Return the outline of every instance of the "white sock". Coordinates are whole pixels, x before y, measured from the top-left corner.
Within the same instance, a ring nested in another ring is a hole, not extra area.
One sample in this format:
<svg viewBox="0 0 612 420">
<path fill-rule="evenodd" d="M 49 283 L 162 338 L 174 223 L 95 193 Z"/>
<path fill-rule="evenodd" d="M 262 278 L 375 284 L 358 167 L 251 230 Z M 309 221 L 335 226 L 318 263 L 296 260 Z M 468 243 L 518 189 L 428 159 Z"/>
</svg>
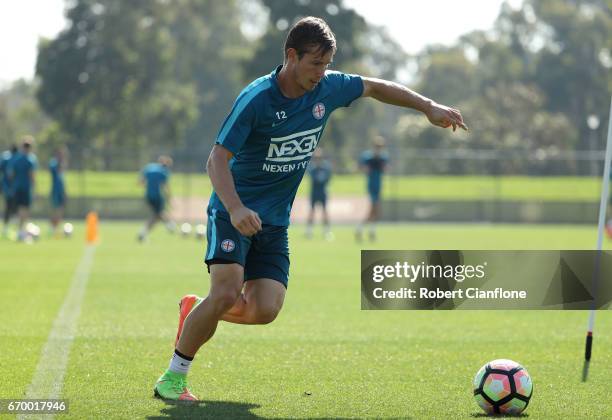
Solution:
<svg viewBox="0 0 612 420">
<path fill-rule="evenodd" d="M 181 354 L 176 350 L 175 350 L 168 369 L 174 373 L 187 374 L 190 368 L 193 359 L 192 357 L 190 361 L 186 356 Z"/>
</svg>

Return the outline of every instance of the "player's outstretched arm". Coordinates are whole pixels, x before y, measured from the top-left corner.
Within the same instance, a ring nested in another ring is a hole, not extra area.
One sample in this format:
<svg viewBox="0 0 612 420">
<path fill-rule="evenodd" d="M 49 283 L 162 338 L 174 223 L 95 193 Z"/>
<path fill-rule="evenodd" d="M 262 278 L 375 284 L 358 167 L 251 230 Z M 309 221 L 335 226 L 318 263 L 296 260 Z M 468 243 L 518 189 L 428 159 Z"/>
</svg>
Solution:
<svg viewBox="0 0 612 420">
<path fill-rule="evenodd" d="M 214 189 L 216 193 L 227 210 L 229 212 L 232 224 L 242 235 L 249 236 L 253 235 L 262 229 L 262 223 L 257 213 L 244 206 L 239 197 L 235 189 L 233 177 L 229 169 L 229 161 L 233 155 L 229 150 L 218 144 L 213 146 L 206 165 L 207 171 Z"/>
<path fill-rule="evenodd" d="M 440 127 L 447 128 L 452 126 L 454 132 L 458 126 L 466 130 L 468 129 L 463 119 L 459 110 L 443 105 L 439 104 L 434 101 L 419 94 L 404 86 L 394 82 L 374 78 L 362 77 L 364 85 L 364 89 L 362 97 L 371 97 L 385 103 L 414 109 L 423 112 L 432 124 Z"/>
</svg>

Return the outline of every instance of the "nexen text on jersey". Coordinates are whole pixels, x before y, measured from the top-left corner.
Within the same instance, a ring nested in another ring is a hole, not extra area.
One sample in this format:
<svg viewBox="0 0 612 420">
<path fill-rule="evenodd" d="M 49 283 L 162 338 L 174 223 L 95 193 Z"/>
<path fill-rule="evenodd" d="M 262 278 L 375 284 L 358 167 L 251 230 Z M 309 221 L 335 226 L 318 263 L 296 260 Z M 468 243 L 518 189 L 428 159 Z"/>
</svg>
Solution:
<svg viewBox="0 0 612 420">
<path fill-rule="evenodd" d="M 271 138 L 266 161 L 273 162 L 286 162 L 302 160 L 311 157 L 318 143 L 322 126 L 313 129 L 292 134 L 288 136 L 280 138 Z M 274 166 L 264 164 L 264 170 L 266 170 L 266 166 Z"/>
</svg>

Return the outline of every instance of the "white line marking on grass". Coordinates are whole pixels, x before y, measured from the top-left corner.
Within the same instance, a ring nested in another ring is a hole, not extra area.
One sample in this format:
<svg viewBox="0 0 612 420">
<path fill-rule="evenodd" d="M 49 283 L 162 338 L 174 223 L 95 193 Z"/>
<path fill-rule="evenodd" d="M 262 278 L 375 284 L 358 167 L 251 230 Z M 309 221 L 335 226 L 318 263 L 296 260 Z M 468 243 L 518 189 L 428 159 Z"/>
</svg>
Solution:
<svg viewBox="0 0 612 420">
<path fill-rule="evenodd" d="M 81 310 L 81 306 L 88 281 L 95 251 L 95 245 L 87 245 L 85 251 L 73 277 L 71 285 L 52 327 L 47 340 L 42 350 L 35 373 L 25 395 L 25 399 L 54 399 L 59 398 L 63 385 L 64 377 L 72 343 L 74 339 L 77 323 Z M 18 419 L 31 419 L 32 415 L 18 415 Z M 52 417 L 45 414 L 44 418 Z"/>
</svg>

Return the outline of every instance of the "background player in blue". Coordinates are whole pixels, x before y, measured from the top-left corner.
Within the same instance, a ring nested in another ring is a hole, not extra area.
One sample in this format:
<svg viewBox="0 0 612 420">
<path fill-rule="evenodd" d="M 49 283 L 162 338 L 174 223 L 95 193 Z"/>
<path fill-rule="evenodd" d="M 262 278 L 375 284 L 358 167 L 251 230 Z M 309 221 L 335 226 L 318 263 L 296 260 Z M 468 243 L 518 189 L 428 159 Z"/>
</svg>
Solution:
<svg viewBox="0 0 612 420">
<path fill-rule="evenodd" d="M 388 155 L 385 149 L 385 139 L 379 136 L 374 139 L 372 150 L 364 151 L 360 157 L 359 166 L 366 173 L 367 189 L 369 200 L 369 208 L 365 219 L 362 223 L 358 225 L 356 232 L 356 238 L 359 243 L 362 239 L 364 226 L 369 225 L 369 240 L 373 242 L 376 238 L 376 223 L 380 216 L 381 206 L 380 202 L 381 196 L 383 176 L 388 164 Z"/>
<path fill-rule="evenodd" d="M 13 161 L 17 155 L 18 150 L 16 145 L 12 145 L 9 150 L 4 151 L 0 157 L 0 186 L 4 199 L 5 206 L 3 216 L 3 227 L 2 236 L 7 238 L 8 232 L 8 228 L 11 217 L 16 213 L 16 208 L 14 200 L 14 192 L 12 188 L 12 173 L 9 171 Z"/>
<path fill-rule="evenodd" d="M 66 200 L 65 182 L 64 177 L 64 172 L 67 166 L 67 151 L 63 148 L 58 148 L 55 152 L 54 157 L 49 160 L 49 169 L 51 177 L 51 182 L 50 199 L 52 208 L 51 213 L 51 235 L 56 236 L 58 233 L 58 228 L 63 218 L 64 211 Z"/>
<path fill-rule="evenodd" d="M 11 165 L 9 171 L 12 175 L 13 184 L 12 187 L 15 203 L 19 216 L 19 227 L 18 240 L 25 240 L 27 235 L 25 229 L 26 224 L 29 219 L 35 182 L 35 172 L 37 168 L 37 159 L 35 155 L 32 151 L 34 140 L 31 136 L 27 136 L 23 139 L 21 147 Z"/>
<path fill-rule="evenodd" d="M 436 103 L 400 85 L 387 81 L 327 70 L 336 50 L 335 37 L 323 19 L 308 17 L 300 20 L 290 30 L 284 45 L 284 62 L 269 74 L 254 81 L 241 92 L 222 126 L 207 162 L 207 168 L 214 190 L 208 206 L 208 245 L 204 259 L 211 274 L 211 286 L 206 299 L 191 295 L 181 298 L 179 324 L 174 354 L 166 371 L 157 381 L 154 388 L 155 395 L 168 400 L 197 400 L 188 388 L 186 377 L 195 354 L 214 334 L 220 320 L 242 324 L 267 324 L 275 319 L 283 304 L 289 277 L 289 256 L 287 230 L 291 208 L 297 189 L 330 115 L 336 108 L 348 106 L 359 97 L 371 97 L 383 102 L 418 110 L 424 113 L 432 124 L 443 127 L 466 128 L 459 111 Z"/>
<path fill-rule="evenodd" d="M 141 182 L 145 187 L 145 199 L 151 210 L 151 215 L 145 224 L 138 236 L 139 241 L 144 241 L 151 230 L 158 221 L 163 221 L 166 225 L 168 229 L 172 231 L 174 227 L 173 223 L 169 220 L 165 212 L 166 203 L 169 198 L 170 193 L 169 186 L 170 169 L 173 163 L 171 158 L 167 156 L 160 156 L 157 163 L 150 163 L 145 166 L 141 173 Z"/>
<path fill-rule="evenodd" d="M 306 230 L 306 237 L 311 239 L 312 235 L 315 212 L 315 208 L 319 205 L 322 213 L 324 228 L 324 235 L 327 240 L 332 240 L 333 236 L 330 228 L 330 224 L 326 205 L 327 201 L 327 187 L 332 175 L 331 163 L 323 157 L 322 149 L 318 148 L 314 152 L 311 160 L 308 166 L 308 172 L 311 179 L 310 210 Z"/>
</svg>

